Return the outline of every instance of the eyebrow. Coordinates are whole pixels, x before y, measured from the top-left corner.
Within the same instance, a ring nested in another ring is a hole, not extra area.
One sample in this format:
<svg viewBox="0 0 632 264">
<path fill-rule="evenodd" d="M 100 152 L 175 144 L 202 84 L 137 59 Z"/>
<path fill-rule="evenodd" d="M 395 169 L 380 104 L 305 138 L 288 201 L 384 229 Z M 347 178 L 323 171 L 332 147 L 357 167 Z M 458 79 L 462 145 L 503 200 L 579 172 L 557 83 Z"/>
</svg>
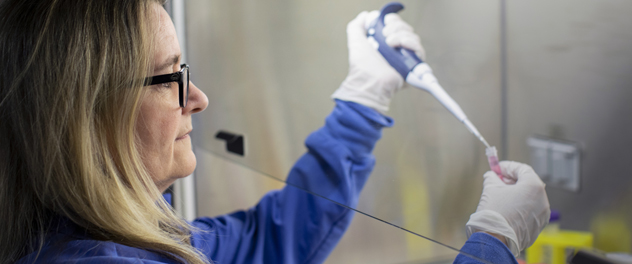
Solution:
<svg viewBox="0 0 632 264">
<path fill-rule="evenodd" d="M 176 64 L 180 61 L 180 59 L 181 55 L 179 54 L 175 55 L 173 55 L 166 59 L 164 63 L 161 64 L 154 69 L 154 72 L 160 72 L 167 68 Z"/>
</svg>

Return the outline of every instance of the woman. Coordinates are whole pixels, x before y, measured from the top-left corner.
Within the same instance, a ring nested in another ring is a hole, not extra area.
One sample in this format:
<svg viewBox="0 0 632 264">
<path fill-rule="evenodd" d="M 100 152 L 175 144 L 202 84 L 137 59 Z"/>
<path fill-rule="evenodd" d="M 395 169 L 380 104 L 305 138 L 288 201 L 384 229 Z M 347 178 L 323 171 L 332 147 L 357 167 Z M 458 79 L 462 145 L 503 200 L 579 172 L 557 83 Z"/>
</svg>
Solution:
<svg viewBox="0 0 632 264">
<path fill-rule="evenodd" d="M 192 263 L 202 263 L 197 253 L 188 243 L 187 224 L 176 217 L 165 202 L 160 199 L 161 193 L 175 177 L 182 177 L 192 172 L 195 163 L 187 149 L 190 143 L 185 134 L 190 128 L 190 114 L 204 109 L 207 98 L 196 88 L 191 86 L 188 108 L 180 109 L 169 88 L 158 86 L 144 89 L 144 78 L 154 71 L 155 42 L 164 41 L 155 37 L 158 1 L 2 1 L 0 10 L 3 71 L 6 75 L 1 84 L 2 141 L 1 146 L 2 223 L 10 231 L 2 233 L 1 261 L 12 262 L 29 253 L 37 252 L 69 222 L 86 231 L 92 239 L 106 241 L 120 241 L 129 246 L 166 252 Z M 159 108 L 172 98 L 176 103 L 170 112 Z M 159 73 L 172 72 L 177 65 L 169 65 Z M 168 147 L 173 154 L 169 156 L 160 155 Z M 157 142 L 169 138 L 177 139 L 169 142 Z"/>
<path fill-rule="evenodd" d="M 0 235 L 0 263 L 39 263 L 86 262 L 207 263 L 213 261 L 224 263 L 316 263 L 324 261 L 351 222 L 352 212 L 334 204 L 291 187 L 266 195 L 254 208 L 215 218 L 201 218 L 189 224 L 176 216 L 160 194 L 173 182 L 192 173 L 196 164 L 190 141 L 191 115 L 203 111 L 208 103 L 206 96 L 188 80 L 188 66 L 180 64 L 180 48 L 170 19 L 158 0 L 80 0 L 5 0 L 0 3 L 0 59 L 4 73 L 0 81 L 0 196 L 0 221 L 7 228 Z M 392 125 L 392 120 L 378 113 L 387 110 L 391 95 L 402 87 L 403 80 L 367 43 L 363 26 L 370 18 L 362 12 L 348 27 L 351 69 L 349 75 L 336 94 L 337 105 L 324 126 L 307 139 L 308 152 L 298 161 L 288 177 L 288 181 L 324 193 L 342 203 L 354 206 L 374 163 L 371 151 L 383 127 Z M 391 24 L 390 45 L 402 46 L 422 52 L 418 38 L 407 24 L 394 16 L 387 25 Z"/>
<path fill-rule="evenodd" d="M 145 86 L 162 77 L 149 78 L 182 71 L 179 60 L 180 50 L 171 20 L 158 1 L 109 0 L 79 1 L 3 1 L 0 10 L 3 67 L 6 75 L 2 80 L 2 170 L 2 221 L 10 232 L 2 232 L 2 262 L 47 262 L 107 258 L 111 259 L 139 257 L 162 262 L 204 263 L 207 259 L 228 262 L 261 261 L 274 262 L 284 257 L 288 263 L 300 258 L 320 262 L 331 250 L 351 219 L 351 214 L 344 209 L 291 188 L 263 198 L 255 209 L 243 213 L 257 218 L 234 216 L 200 219 L 193 224 L 206 232 L 196 232 L 193 241 L 189 234 L 193 227 L 175 216 L 161 197 L 161 192 L 177 179 L 193 173 L 196 163 L 188 134 L 191 130 L 191 115 L 205 109 L 208 100 L 198 88 L 182 79 L 183 90 L 176 81 Z M 291 220 L 295 208 L 312 200 L 315 226 L 289 225 L 306 219 Z M 316 160 L 301 161 L 292 173 L 298 181 L 306 174 L 321 177 L 318 172 L 313 172 Z M 357 200 L 357 188 L 331 182 L 335 192 L 339 188 L 344 199 Z M 362 175 L 369 175 L 370 159 L 362 157 L 357 162 Z M 279 219 L 271 219 L 271 207 L 278 207 L 278 199 L 286 211 Z M 371 144 L 377 140 L 380 126 L 371 124 L 371 135 L 362 137 Z M 279 245 L 260 242 L 281 233 L 285 234 Z M 371 113 L 376 122 L 388 123 L 388 119 Z M 257 231 L 260 235 L 239 239 Z M 323 146 L 314 151 L 327 151 Z M 363 148 L 367 143 L 354 144 Z"/>
</svg>

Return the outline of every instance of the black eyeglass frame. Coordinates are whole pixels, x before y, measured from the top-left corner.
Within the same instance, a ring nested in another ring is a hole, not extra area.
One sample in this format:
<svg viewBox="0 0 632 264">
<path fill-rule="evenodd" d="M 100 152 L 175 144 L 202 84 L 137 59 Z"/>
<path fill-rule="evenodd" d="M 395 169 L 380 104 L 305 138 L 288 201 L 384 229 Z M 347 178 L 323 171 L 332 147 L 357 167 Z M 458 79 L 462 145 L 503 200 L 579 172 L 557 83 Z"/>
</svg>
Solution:
<svg viewBox="0 0 632 264">
<path fill-rule="evenodd" d="M 189 82 L 190 78 L 189 65 L 185 64 L 180 64 L 181 70 L 177 72 L 162 75 L 158 75 L 150 77 L 145 78 L 144 85 L 147 86 L 166 83 L 173 82 L 177 82 L 179 86 L 179 103 L 180 107 L 185 108 L 188 102 L 189 92 Z M 184 82 L 184 76 L 186 73 L 186 85 Z M 186 97 L 185 94 L 185 89 L 186 87 Z"/>
</svg>

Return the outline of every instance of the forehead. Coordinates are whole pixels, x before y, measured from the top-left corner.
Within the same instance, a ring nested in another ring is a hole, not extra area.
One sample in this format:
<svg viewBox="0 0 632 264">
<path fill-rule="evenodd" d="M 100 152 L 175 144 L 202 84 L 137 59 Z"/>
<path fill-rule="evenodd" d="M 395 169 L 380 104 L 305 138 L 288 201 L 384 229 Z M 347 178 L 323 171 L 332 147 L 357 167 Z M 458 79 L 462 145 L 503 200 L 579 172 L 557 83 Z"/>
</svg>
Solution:
<svg viewBox="0 0 632 264">
<path fill-rule="evenodd" d="M 155 23 L 156 27 L 155 34 L 154 60 L 155 70 L 163 70 L 158 68 L 166 63 L 173 60 L 174 57 L 179 57 L 181 53 L 179 43 L 178 43 L 176 31 L 171 19 L 168 14 L 162 6 L 158 4 L 154 4 Z"/>
</svg>

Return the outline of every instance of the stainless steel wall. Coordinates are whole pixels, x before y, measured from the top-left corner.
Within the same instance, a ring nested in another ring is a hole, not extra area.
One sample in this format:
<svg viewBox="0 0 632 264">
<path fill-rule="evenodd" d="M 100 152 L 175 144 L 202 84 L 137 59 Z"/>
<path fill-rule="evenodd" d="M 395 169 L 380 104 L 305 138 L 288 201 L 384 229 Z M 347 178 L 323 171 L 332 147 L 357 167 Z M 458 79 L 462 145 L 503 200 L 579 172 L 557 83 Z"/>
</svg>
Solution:
<svg viewBox="0 0 632 264">
<path fill-rule="evenodd" d="M 503 132 L 501 94 L 507 92 L 506 147 L 509 153 L 500 153 L 511 159 L 528 163 L 527 136 L 538 134 L 580 142 L 584 147 L 581 191 L 574 194 L 548 187 L 551 205 L 562 212 L 562 227 L 595 231 L 602 246 L 630 251 L 632 184 L 626 164 L 631 160 L 632 118 L 626 118 L 632 107 L 624 101 L 632 97 L 632 69 L 631 1 L 506 1 L 507 69 L 501 69 L 501 2 L 488 0 L 429 0 L 424 1 L 402 1 L 406 7 L 401 15 L 420 33 L 430 63 L 440 81 L 491 143 L 500 147 Z M 305 150 L 302 142 L 310 132 L 320 127 L 333 106 L 330 95 L 345 77 L 348 69 L 345 27 L 361 10 L 380 9 L 385 1 L 307 1 L 189 0 L 187 4 L 187 45 L 193 80 L 209 97 L 209 108 L 197 117 L 193 138 L 198 158 L 196 181 L 199 215 L 215 215 L 254 205 L 263 192 L 283 186 L 263 174 L 284 179 L 292 164 Z M 389 115 L 395 119 L 395 127 L 386 129 L 375 150 L 377 165 L 361 196 L 359 210 L 458 248 L 465 242 L 464 224 L 475 209 L 482 189 L 482 174 L 488 170 L 482 145 L 431 96 L 410 88 L 395 95 Z M 398 263 L 413 261 L 424 263 L 432 260 L 454 258 L 455 252 L 358 214 L 350 229 L 329 259 L 328 263 Z M 225 153 L 223 142 L 213 138 L 219 129 L 245 134 L 247 154 L 244 158 Z M 508 84 L 500 87 L 503 71 Z M 602 240 L 615 242 L 607 246 Z"/>
<path fill-rule="evenodd" d="M 632 112 L 632 24 L 632 2 L 612 0 L 538 0 L 534 1 L 508 1 L 507 9 L 508 137 L 508 158 L 528 162 L 530 152 L 525 143 L 527 137 L 536 134 L 578 142 L 582 145 L 581 190 L 575 193 L 549 186 L 547 190 L 552 208 L 561 211 L 561 228 L 585 230 L 594 232 L 597 247 L 606 250 L 631 252 L 632 228 Z"/>
</svg>

